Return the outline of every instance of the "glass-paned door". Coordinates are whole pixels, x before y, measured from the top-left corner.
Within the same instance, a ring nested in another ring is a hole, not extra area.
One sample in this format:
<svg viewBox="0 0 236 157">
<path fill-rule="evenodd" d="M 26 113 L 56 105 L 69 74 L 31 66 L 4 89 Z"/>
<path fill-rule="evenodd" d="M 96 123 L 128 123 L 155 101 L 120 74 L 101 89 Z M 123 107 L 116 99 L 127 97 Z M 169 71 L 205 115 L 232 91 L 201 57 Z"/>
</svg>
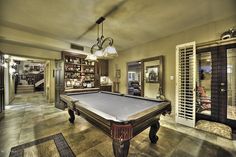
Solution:
<svg viewBox="0 0 236 157">
<path fill-rule="evenodd" d="M 236 130 L 236 44 L 230 44 L 228 45 L 222 45 L 214 47 L 203 49 L 198 50 L 197 57 L 197 89 L 197 100 L 196 105 L 197 119 L 205 119 L 215 121 L 226 124 L 230 126 Z"/>
<path fill-rule="evenodd" d="M 197 58 L 196 65 L 197 63 L 196 69 L 197 67 L 196 74 L 196 81 L 197 79 L 196 86 L 197 93 L 196 100 L 196 112 L 199 113 L 207 115 L 211 115 L 211 88 L 212 70 L 212 61 L 211 52 L 204 52 L 206 53 L 201 53 L 197 54 Z"/>
<path fill-rule="evenodd" d="M 231 48 L 233 49 L 227 49 L 227 119 L 236 120 L 236 48 Z"/>
</svg>

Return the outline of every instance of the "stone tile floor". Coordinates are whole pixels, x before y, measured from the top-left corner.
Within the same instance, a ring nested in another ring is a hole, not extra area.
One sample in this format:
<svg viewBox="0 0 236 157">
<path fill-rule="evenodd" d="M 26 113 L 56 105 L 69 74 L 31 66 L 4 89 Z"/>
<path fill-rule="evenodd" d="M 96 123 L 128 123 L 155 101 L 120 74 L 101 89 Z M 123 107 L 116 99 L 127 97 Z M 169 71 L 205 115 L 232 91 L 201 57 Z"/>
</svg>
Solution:
<svg viewBox="0 0 236 157">
<path fill-rule="evenodd" d="M 42 93 L 18 95 L 12 103 L 6 107 L 5 118 L 0 121 L 0 157 L 9 157 L 10 148 L 17 145 L 25 143 L 44 137 L 58 133 L 62 133 L 75 154 L 79 157 L 111 157 L 113 156 L 111 139 L 98 129 L 79 116 L 76 117 L 75 125 L 71 125 L 68 121 L 68 117 L 67 112 L 55 108 L 53 104 L 48 104 Z M 158 144 L 150 144 L 148 136 L 149 128 L 131 140 L 131 144 L 129 153 L 129 157 L 207 157 L 215 157 L 213 156 L 225 157 L 236 156 L 236 140 L 230 140 L 208 133 L 180 125 L 175 123 L 170 116 L 161 117 L 161 128 L 158 133 L 159 139 Z"/>
</svg>

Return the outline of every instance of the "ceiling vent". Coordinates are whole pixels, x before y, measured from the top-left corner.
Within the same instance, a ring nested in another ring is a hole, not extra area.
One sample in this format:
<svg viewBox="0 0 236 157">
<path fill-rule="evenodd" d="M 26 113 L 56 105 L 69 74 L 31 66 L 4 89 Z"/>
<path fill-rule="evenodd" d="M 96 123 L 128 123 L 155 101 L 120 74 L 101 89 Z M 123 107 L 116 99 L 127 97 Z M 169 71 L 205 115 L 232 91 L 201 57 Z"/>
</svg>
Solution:
<svg viewBox="0 0 236 157">
<path fill-rule="evenodd" d="M 71 44 L 71 49 L 74 49 L 84 51 L 84 47 L 79 45 L 73 44 Z"/>
</svg>

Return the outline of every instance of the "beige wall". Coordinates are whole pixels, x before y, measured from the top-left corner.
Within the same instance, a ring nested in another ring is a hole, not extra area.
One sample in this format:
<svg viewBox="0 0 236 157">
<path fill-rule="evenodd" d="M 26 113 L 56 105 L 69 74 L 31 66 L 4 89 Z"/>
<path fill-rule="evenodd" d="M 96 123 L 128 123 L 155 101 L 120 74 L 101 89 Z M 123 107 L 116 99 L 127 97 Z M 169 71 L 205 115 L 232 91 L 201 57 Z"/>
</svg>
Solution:
<svg viewBox="0 0 236 157">
<path fill-rule="evenodd" d="M 5 105 L 7 105 L 13 101 L 15 97 L 15 76 L 11 73 L 10 72 L 10 62 L 6 63 L 4 64 L 6 64 L 4 76 L 5 82 L 4 81 L 5 85 Z"/>
<path fill-rule="evenodd" d="M 9 96 L 10 92 L 9 93 L 10 89 L 9 82 L 10 82 L 9 78 L 10 78 L 8 74 L 9 74 L 9 63 L 5 63 L 4 74 L 4 86 L 5 100 L 5 105 L 8 105 L 10 102 L 9 103 L 10 99 L 9 101 L 10 94 Z"/>
<path fill-rule="evenodd" d="M 126 82 L 127 74 L 127 62 L 140 60 L 146 58 L 163 55 L 164 57 L 164 79 L 165 95 L 167 99 L 171 100 L 173 107 L 173 112 L 175 111 L 174 107 L 175 101 L 175 80 L 171 80 L 169 76 L 175 76 L 175 49 L 176 45 L 185 43 L 193 41 L 196 41 L 196 43 L 200 43 L 218 39 L 220 38 L 220 34 L 230 28 L 236 25 L 236 17 L 232 17 L 227 19 L 226 19 L 201 26 L 194 28 L 175 34 L 174 35 L 157 40 L 135 47 L 129 49 L 121 52 L 119 52 L 119 57 L 114 59 L 109 62 L 109 73 L 112 80 L 114 80 L 115 74 L 115 68 L 121 69 L 120 88 L 120 93 L 127 93 L 127 80 Z"/>
<path fill-rule="evenodd" d="M 11 74 L 9 74 L 9 80 L 10 84 L 8 85 L 10 85 L 9 96 L 9 102 L 13 101 L 13 100 L 15 97 L 15 77 Z"/>
</svg>

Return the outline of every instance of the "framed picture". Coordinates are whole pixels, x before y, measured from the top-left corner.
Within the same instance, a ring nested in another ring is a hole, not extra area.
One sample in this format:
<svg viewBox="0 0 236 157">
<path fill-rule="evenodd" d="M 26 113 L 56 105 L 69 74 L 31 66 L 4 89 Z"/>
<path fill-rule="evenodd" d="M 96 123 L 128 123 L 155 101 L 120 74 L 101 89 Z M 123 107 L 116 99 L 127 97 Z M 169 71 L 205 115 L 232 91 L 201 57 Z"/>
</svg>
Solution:
<svg viewBox="0 0 236 157">
<path fill-rule="evenodd" d="M 146 66 L 146 76 L 145 74 L 146 79 L 146 83 L 159 83 L 159 66 L 157 65 L 153 65 L 155 66 Z"/>
<path fill-rule="evenodd" d="M 121 73 L 120 69 L 117 69 L 116 72 L 116 78 L 120 78 L 121 77 Z"/>
</svg>

